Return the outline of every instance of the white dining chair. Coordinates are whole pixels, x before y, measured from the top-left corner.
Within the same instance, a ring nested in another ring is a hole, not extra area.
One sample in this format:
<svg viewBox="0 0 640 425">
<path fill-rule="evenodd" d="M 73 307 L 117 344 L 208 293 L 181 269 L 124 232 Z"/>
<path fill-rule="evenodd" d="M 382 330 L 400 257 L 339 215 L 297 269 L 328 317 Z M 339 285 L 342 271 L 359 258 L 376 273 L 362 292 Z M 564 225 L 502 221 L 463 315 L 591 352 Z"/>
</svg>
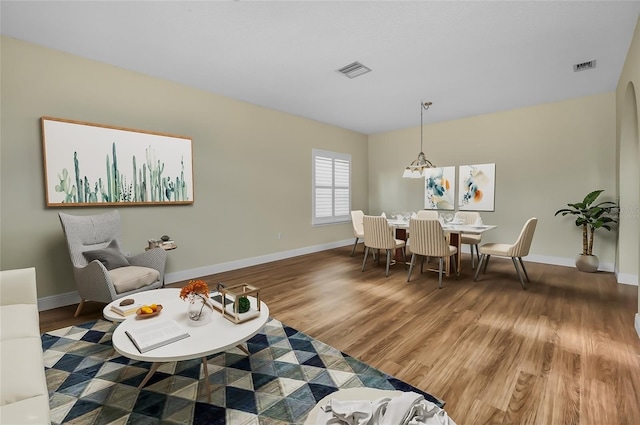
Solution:
<svg viewBox="0 0 640 425">
<path fill-rule="evenodd" d="M 405 241 L 395 238 L 393 227 L 390 226 L 386 218 L 381 216 L 369 216 L 365 215 L 363 218 L 364 236 L 365 253 L 362 267 L 362 271 L 364 271 L 370 248 L 378 251 L 382 249 L 386 250 L 386 275 L 388 278 L 392 252 L 398 249 L 402 249 L 403 260 L 406 265 L 406 259 L 404 249 L 405 245 Z M 379 261 L 379 254 L 376 259 Z"/>
<path fill-rule="evenodd" d="M 352 221 L 353 233 L 355 240 L 354 245 L 352 249 L 351 256 L 353 256 L 355 252 L 359 239 L 364 239 L 364 231 L 363 220 L 364 214 L 362 210 L 355 210 L 351 212 L 351 217 Z"/>
<path fill-rule="evenodd" d="M 434 220 L 438 220 L 438 212 L 435 210 L 419 210 L 417 213 L 415 218 L 420 219 Z"/>
<path fill-rule="evenodd" d="M 439 288 L 442 288 L 442 277 L 444 265 L 444 259 L 456 254 L 458 251 L 456 247 L 449 245 L 444 233 L 442 226 L 438 220 L 410 219 L 409 230 L 411 237 L 410 249 L 412 253 L 407 279 L 409 283 L 417 255 L 422 257 L 421 266 L 421 274 L 423 270 L 424 257 L 439 257 Z M 450 263 L 455 267 L 455 260 Z"/>
<path fill-rule="evenodd" d="M 528 220 L 524 225 L 517 239 L 513 244 L 493 243 L 488 243 L 481 245 L 479 250 L 481 255 L 479 264 L 475 274 L 474 281 L 477 281 L 481 267 L 484 262 L 484 268 L 483 273 L 486 273 L 486 269 L 491 255 L 506 257 L 510 257 L 514 265 L 522 287 L 526 290 L 527 288 L 519 269 L 518 261 L 528 282 L 530 281 L 523 262 L 522 257 L 528 255 L 537 223 L 537 218 L 533 217 Z"/>
<path fill-rule="evenodd" d="M 480 254 L 478 249 L 482 236 L 481 234 L 471 234 L 462 232 L 460 236 L 461 239 L 460 244 L 468 244 L 470 248 L 472 265 L 472 269 L 475 268 L 475 259 L 480 260 Z M 481 219 L 480 213 L 473 211 L 457 211 L 454 216 L 454 222 L 458 222 L 467 225 L 473 225 Z M 474 247 L 476 252 L 474 258 Z"/>
</svg>

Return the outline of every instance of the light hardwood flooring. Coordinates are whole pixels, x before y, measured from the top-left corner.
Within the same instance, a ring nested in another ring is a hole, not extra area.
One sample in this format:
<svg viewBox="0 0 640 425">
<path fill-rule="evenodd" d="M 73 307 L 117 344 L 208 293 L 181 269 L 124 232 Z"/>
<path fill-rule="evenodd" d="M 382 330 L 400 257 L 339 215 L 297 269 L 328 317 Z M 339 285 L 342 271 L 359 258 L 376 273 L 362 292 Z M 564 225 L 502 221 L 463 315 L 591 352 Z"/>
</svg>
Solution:
<svg viewBox="0 0 640 425">
<path fill-rule="evenodd" d="M 634 329 L 638 287 L 617 284 L 612 273 L 582 273 L 572 268 L 525 262 L 531 281 L 528 291 L 522 290 L 510 259 L 492 258 L 486 274 L 474 283 L 469 255 L 463 255 L 462 276 L 444 278 L 444 289 L 437 289 L 437 273 L 415 270 L 410 284 L 406 282 L 407 271 L 399 264 L 393 266 L 387 279 L 384 274 L 384 262 L 377 266 L 371 259 L 362 273 L 362 248 L 351 258 L 350 246 L 205 277 L 212 288 L 219 282 L 234 284 L 247 282 L 261 288 L 261 297 L 269 305 L 271 316 L 381 370 L 445 400 L 447 413 L 460 425 L 522 424 L 559 425 L 573 424 L 608 425 L 640 425 L 640 341 Z M 73 319 L 74 306 L 41 312 L 41 330 L 45 331 L 100 318 L 102 305 L 88 302 L 85 314 Z M 182 286 L 185 281 L 170 286 Z"/>
</svg>

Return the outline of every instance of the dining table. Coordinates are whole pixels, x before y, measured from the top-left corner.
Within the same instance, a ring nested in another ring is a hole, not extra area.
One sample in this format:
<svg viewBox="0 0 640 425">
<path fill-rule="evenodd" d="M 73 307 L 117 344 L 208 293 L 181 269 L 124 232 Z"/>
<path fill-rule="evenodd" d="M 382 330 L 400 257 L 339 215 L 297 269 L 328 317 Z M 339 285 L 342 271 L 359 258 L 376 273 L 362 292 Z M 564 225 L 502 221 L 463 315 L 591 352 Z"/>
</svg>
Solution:
<svg viewBox="0 0 640 425">
<path fill-rule="evenodd" d="M 457 248 L 457 252 L 454 256 L 456 263 L 456 272 L 459 276 L 461 268 L 461 233 L 472 234 L 481 234 L 485 232 L 496 228 L 498 225 L 482 224 L 466 224 L 451 222 L 447 223 L 445 222 L 442 226 L 444 232 L 448 239 L 449 244 Z M 395 235 L 397 239 L 401 239 L 406 241 L 409 237 L 409 220 L 395 218 L 387 220 L 390 226 L 395 229 Z M 450 257 L 446 260 L 445 275 L 450 277 L 451 271 Z M 402 262 L 403 254 L 397 250 L 395 257 L 396 262 Z"/>
</svg>

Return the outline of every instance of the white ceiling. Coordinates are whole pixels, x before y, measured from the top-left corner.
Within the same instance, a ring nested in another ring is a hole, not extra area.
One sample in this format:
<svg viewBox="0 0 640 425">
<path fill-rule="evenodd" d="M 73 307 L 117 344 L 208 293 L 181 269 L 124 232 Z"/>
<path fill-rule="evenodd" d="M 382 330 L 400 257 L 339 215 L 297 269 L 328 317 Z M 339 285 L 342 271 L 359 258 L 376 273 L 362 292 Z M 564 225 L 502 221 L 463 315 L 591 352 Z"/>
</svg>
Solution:
<svg viewBox="0 0 640 425">
<path fill-rule="evenodd" d="M 312 1 L 283 2 L 203 1 L 1 1 L 1 34 L 248 102 L 368 134 L 420 125 L 420 101 L 431 100 L 434 104 L 424 116 L 425 124 L 611 91 L 615 90 L 640 11 L 640 1 L 517 1 L 503 2 L 352 1 L 348 2 Z M 350 80 L 335 70 L 356 60 L 373 69 L 370 73 Z M 595 70 L 573 73 L 573 64 L 597 59 Z"/>
</svg>

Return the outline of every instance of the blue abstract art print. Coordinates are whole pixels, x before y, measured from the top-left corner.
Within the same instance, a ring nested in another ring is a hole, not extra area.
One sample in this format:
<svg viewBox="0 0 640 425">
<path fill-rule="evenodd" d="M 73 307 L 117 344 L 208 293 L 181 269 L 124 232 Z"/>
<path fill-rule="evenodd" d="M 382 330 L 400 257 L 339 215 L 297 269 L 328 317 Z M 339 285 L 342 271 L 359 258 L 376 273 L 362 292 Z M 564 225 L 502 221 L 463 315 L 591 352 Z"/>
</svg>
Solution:
<svg viewBox="0 0 640 425">
<path fill-rule="evenodd" d="M 455 204 L 455 166 L 448 166 L 446 167 L 438 167 L 425 170 L 425 199 L 424 208 L 434 210 L 454 210 Z"/>
<path fill-rule="evenodd" d="M 479 164 L 477 165 L 465 165 L 459 167 L 459 176 L 460 186 L 458 206 L 459 210 L 482 211 L 494 211 L 495 195 L 495 164 Z"/>
</svg>

